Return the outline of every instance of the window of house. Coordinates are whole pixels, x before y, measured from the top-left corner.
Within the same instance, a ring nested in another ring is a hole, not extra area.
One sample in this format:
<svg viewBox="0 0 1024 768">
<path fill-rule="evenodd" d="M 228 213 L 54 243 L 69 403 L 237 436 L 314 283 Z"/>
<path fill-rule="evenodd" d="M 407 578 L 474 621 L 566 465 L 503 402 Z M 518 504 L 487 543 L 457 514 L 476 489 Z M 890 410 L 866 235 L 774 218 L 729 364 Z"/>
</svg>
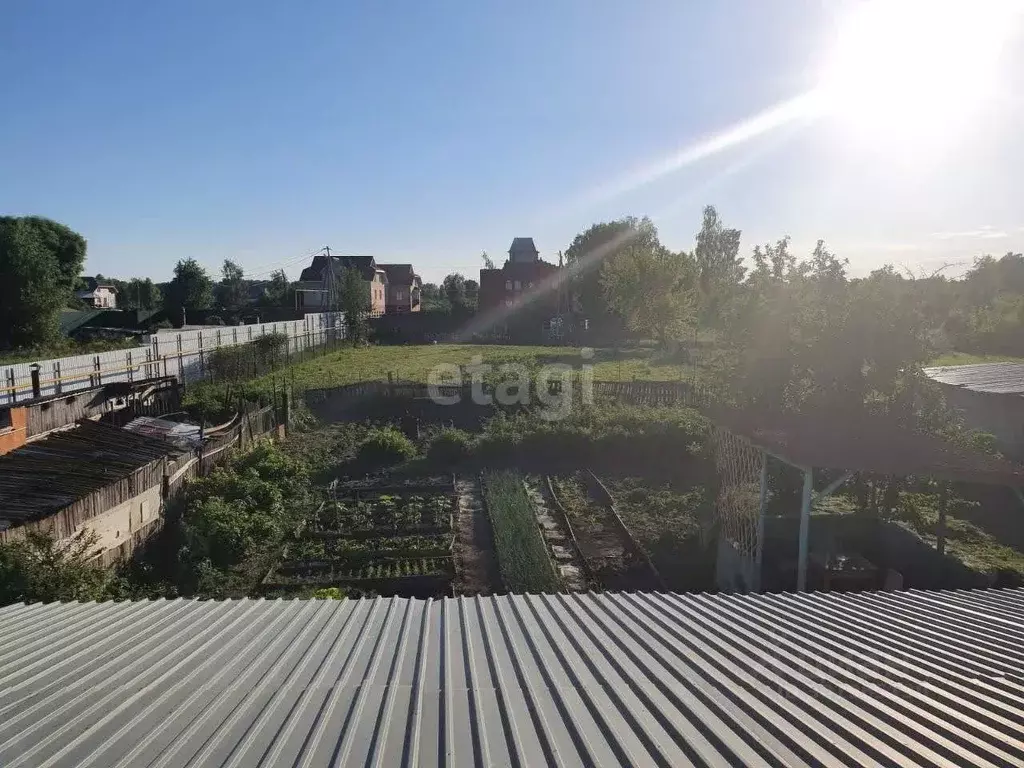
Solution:
<svg viewBox="0 0 1024 768">
<path fill-rule="evenodd" d="M 528 281 L 525 285 L 526 288 L 529 289 L 533 287 L 533 285 L 532 281 Z"/>
<path fill-rule="evenodd" d="M 514 283 L 514 290 L 521 290 L 522 285 L 520 281 L 516 280 Z"/>
<path fill-rule="evenodd" d="M 511 308 L 513 305 L 513 300 L 511 299 L 507 299 L 503 302 L 506 308 Z"/>
<path fill-rule="evenodd" d="M 513 286 L 512 281 L 506 281 L 505 284 L 505 288 L 508 292 L 509 291 L 513 289 Z"/>
</svg>

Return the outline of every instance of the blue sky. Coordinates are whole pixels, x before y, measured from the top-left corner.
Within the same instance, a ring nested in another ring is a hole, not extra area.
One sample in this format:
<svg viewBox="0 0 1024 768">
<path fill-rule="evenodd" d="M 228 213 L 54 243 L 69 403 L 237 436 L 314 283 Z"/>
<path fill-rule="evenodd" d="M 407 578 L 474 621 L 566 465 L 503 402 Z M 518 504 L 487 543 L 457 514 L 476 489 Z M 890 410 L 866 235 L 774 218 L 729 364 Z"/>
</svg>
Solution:
<svg viewBox="0 0 1024 768">
<path fill-rule="evenodd" d="M 938 145 L 852 137 L 836 119 L 797 119 L 676 169 L 666 159 L 815 87 L 843 7 L 823 0 L 732 0 L 725 2 L 571 0 L 289 3 L 230 0 L 159 3 L 40 0 L 5 4 L 0 49 L 4 108 L 0 123 L 0 213 L 49 215 L 80 231 L 89 241 L 88 273 L 167 279 L 177 258 L 193 256 L 215 271 L 226 257 L 259 274 L 282 264 L 294 278 L 304 255 L 326 243 L 339 252 L 375 254 L 380 261 L 412 261 L 428 281 L 450 272 L 476 273 L 481 249 L 500 259 L 513 236 L 532 235 L 545 258 L 555 259 L 578 232 L 593 222 L 629 214 L 652 216 L 668 247 L 689 249 L 705 203 L 715 203 L 726 222 L 743 230 L 743 250 L 789 233 L 801 252 L 823 237 L 859 274 L 886 262 L 926 266 L 1024 247 L 1024 96 L 1024 48 L 1019 34 L 999 63 L 1000 97 L 977 110 Z"/>
</svg>

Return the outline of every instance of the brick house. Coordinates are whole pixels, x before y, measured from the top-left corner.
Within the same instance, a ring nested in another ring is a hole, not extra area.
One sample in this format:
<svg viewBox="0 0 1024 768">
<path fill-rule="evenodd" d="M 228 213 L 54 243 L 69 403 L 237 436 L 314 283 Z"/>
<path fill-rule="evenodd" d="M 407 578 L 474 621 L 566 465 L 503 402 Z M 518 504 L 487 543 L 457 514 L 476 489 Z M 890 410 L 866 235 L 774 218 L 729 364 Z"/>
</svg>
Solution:
<svg viewBox="0 0 1024 768">
<path fill-rule="evenodd" d="M 509 258 L 500 269 L 481 269 L 477 311 L 499 313 L 505 310 L 515 310 L 520 307 L 529 307 L 531 316 L 549 319 L 560 314 L 562 299 L 559 283 L 560 266 L 542 260 L 532 238 L 526 237 L 515 237 L 509 250 Z"/>
<path fill-rule="evenodd" d="M 386 314 L 401 314 L 421 311 L 421 278 L 415 272 L 411 264 L 380 264 L 379 267 L 385 271 L 387 278 L 386 305 Z"/>
<path fill-rule="evenodd" d="M 338 298 L 332 294 L 330 279 L 333 274 L 333 280 L 339 280 L 345 269 L 353 268 L 358 270 L 363 279 L 367 292 L 370 316 L 377 317 L 384 314 L 387 301 L 387 274 L 381 266 L 376 264 L 373 256 L 342 256 L 319 254 L 313 258 L 311 265 L 302 271 L 296 290 L 298 308 L 320 311 L 337 305 Z"/>
</svg>

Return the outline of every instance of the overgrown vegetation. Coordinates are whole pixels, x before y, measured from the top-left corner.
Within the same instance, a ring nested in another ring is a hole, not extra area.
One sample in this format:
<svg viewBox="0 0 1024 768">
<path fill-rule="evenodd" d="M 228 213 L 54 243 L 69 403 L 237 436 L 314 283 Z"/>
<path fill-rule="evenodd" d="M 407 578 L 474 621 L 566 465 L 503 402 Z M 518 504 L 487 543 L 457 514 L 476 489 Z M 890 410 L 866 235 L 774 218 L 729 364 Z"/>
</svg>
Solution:
<svg viewBox="0 0 1024 768">
<path fill-rule="evenodd" d="M 499 566 L 504 586 L 511 592 L 552 592 L 560 590 L 560 581 L 555 573 L 521 477 L 518 473 L 510 471 L 488 472 L 484 478 L 484 494 L 493 529 Z"/>
<path fill-rule="evenodd" d="M 400 463 L 415 456 L 417 452 L 415 444 L 397 428 L 389 426 L 372 429 L 359 447 L 357 458 L 360 462 L 369 467 L 389 466 Z"/>
<path fill-rule="evenodd" d="M 643 478 L 635 477 L 614 478 L 604 477 L 604 481 L 615 500 L 617 511 L 637 542 L 647 553 L 670 589 L 677 591 L 699 591 L 713 588 L 714 553 L 708 551 L 701 541 L 701 528 L 711 522 L 713 500 L 710 495 L 710 488 L 695 486 L 682 490 L 666 485 L 658 486 Z"/>
</svg>

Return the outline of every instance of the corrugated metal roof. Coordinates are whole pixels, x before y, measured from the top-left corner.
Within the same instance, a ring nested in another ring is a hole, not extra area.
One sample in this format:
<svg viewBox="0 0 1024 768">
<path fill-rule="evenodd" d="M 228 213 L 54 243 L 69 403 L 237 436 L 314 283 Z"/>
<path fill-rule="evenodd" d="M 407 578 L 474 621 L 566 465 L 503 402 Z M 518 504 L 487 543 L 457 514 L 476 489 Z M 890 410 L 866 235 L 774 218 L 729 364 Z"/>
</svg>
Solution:
<svg viewBox="0 0 1024 768">
<path fill-rule="evenodd" d="M 1020 363 L 1003 362 L 995 363 L 934 367 L 923 369 L 927 376 L 940 383 L 959 387 L 978 392 L 1010 394 L 1024 394 L 1024 364 Z"/>
<path fill-rule="evenodd" d="M 1024 766 L 1024 589 L 983 591 L 733 596 L 634 594 L 510 596 L 423 601 L 398 598 L 343 601 L 169 601 L 13 606 L 0 610 L 0 764 L 5 766 L 508 765 L 885 765 Z"/>
</svg>

